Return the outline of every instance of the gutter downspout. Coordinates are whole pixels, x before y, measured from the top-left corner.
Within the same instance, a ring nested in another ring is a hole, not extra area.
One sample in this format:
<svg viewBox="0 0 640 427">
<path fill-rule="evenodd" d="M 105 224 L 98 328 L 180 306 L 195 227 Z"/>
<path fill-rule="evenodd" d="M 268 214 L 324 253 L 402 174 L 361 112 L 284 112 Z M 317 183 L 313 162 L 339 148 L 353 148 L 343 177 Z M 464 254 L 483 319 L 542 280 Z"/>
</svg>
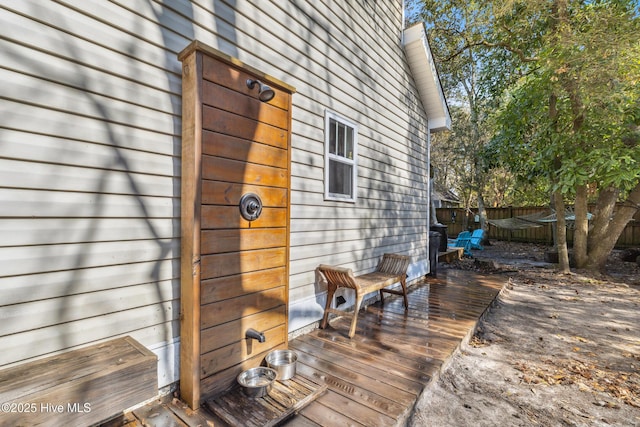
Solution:
<svg viewBox="0 0 640 427">
<path fill-rule="evenodd" d="M 427 220 L 427 224 L 428 230 L 433 223 L 432 218 L 436 218 L 435 215 L 435 210 L 433 206 L 432 200 L 433 188 L 433 178 L 431 168 L 430 158 L 431 150 L 431 129 L 432 128 L 428 127 L 427 132 L 427 170 L 429 183 L 428 188 L 428 195 L 427 199 L 428 205 Z"/>
<path fill-rule="evenodd" d="M 428 179 L 427 196 L 427 213 L 426 217 L 427 221 L 426 228 L 427 240 L 427 247 L 429 271 L 428 274 L 433 276 L 434 270 L 434 266 L 431 265 L 431 250 L 430 233 L 432 221 L 432 217 L 435 218 L 435 210 L 433 207 L 432 199 L 433 189 L 433 179 L 431 169 L 430 154 L 431 156 L 431 129 L 428 123 L 427 126 L 427 175 Z M 436 264 L 437 262 L 437 256 L 436 258 Z"/>
</svg>

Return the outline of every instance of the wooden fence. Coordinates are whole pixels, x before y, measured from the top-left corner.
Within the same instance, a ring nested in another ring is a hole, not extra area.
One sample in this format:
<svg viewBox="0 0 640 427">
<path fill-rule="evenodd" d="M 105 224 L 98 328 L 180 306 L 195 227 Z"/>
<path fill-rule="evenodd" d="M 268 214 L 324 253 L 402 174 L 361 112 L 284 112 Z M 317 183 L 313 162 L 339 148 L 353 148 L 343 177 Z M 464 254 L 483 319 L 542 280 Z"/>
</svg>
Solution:
<svg viewBox="0 0 640 427">
<path fill-rule="evenodd" d="M 512 241 L 543 243 L 553 245 L 553 237 L 552 224 L 549 223 L 541 227 L 518 230 L 512 230 L 489 225 L 489 239 Z M 469 212 L 462 208 L 437 208 L 436 213 L 438 222 L 447 226 L 447 233 L 450 238 L 455 238 L 461 231 L 479 228 L 479 220 L 477 216 L 477 211 Z M 524 216 L 544 212 L 549 212 L 549 208 L 541 207 L 507 207 L 503 208 L 487 208 L 487 219 L 503 219 Z M 632 221 L 628 224 L 616 243 L 616 248 L 640 247 L 640 212 L 638 212 Z M 573 230 L 568 228 L 567 239 L 570 244 L 573 238 Z"/>
</svg>

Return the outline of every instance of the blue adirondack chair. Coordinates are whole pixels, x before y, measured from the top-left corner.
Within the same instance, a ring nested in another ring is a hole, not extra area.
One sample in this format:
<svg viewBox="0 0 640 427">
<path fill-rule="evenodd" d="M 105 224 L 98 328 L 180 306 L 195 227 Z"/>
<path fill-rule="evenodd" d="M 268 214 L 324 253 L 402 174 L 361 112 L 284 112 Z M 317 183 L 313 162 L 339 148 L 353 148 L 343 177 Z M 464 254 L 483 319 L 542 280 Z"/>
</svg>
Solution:
<svg viewBox="0 0 640 427">
<path fill-rule="evenodd" d="M 482 229 L 477 229 L 472 232 L 470 239 L 470 243 L 471 249 L 477 249 L 482 250 L 484 249 L 481 243 L 484 237 L 484 230 Z"/>
<path fill-rule="evenodd" d="M 472 233 L 468 231 L 464 231 L 459 233 L 456 239 L 448 239 L 448 247 L 462 247 L 464 250 L 464 255 L 472 256 L 471 251 L 471 239 Z"/>
</svg>

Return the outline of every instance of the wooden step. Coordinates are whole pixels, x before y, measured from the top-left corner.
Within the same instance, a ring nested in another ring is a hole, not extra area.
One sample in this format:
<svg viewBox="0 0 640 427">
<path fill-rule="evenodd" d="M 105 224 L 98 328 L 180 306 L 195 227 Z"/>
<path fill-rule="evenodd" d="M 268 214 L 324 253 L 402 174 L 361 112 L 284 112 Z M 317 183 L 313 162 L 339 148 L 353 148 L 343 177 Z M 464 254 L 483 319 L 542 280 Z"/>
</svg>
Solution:
<svg viewBox="0 0 640 427">
<path fill-rule="evenodd" d="M 124 410 L 157 396 L 157 356 L 131 337 L 123 337 L 7 368 L 0 371 L 0 425 L 31 426 L 92 425 L 116 416 Z"/>
<path fill-rule="evenodd" d="M 438 261 L 441 262 L 450 263 L 454 261 L 462 259 L 464 252 L 464 248 L 460 247 L 450 247 L 444 252 L 440 252 L 438 255 Z"/>
</svg>

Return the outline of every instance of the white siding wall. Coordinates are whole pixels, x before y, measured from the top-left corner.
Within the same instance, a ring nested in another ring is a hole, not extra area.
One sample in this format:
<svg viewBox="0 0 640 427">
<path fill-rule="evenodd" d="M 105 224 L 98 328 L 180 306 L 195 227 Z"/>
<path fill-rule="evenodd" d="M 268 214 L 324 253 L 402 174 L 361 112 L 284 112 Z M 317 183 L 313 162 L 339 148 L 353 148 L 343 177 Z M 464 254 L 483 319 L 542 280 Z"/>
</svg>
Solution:
<svg viewBox="0 0 640 427">
<path fill-rule="evenodd" d="M 181 67 L 176 54 L 196 38 L 297 88 L 293 99 L 290 318 L 292 331 L 320 317 L 324 290 L 316 285 L 314 269 L 320 262 L 347 265 L 359 272 L 372 269 L 383 251 L 405 252 L 414 256 L 413 276 L 423 273 L 427 255 L 426 120 L 400 46 L 401 1 L 354 2 L 345 0 L 291 1 L 153 1 L 149 0 L 85 1 L 0 0 L 0 209 L 0 367 L 110 337 L 129 334 L 160 354 L 160 386 L 176 380 L 176 356 L 179 334 L 179 260 Z M 323 201 L 323 133 L 325 108 L 359 124 L 359 188 L 357 204 Z"/>
</svg>

